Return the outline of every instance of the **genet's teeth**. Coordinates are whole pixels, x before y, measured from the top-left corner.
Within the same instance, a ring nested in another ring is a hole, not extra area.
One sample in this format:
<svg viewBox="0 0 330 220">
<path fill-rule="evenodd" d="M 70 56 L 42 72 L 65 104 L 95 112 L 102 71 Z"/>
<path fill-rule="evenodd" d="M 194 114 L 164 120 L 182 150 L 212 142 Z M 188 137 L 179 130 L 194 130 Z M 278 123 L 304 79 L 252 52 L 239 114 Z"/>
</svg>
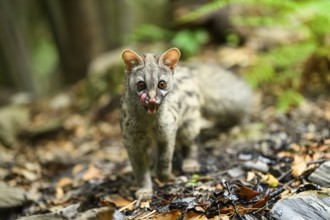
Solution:
<svg viewBox="0 0 330 220">
<path fill-rule="evenodd" d="M 148 114 L 155 114 L 156 112 L 156 107 L 149 107 L 147 108 Z"/>
</svg>

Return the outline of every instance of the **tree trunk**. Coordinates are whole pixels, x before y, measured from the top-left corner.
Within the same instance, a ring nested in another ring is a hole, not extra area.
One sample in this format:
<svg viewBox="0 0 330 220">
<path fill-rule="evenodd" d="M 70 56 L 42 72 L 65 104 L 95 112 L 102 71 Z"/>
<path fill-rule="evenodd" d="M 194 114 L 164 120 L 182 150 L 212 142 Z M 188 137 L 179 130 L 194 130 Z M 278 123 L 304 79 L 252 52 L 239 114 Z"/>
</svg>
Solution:
<svg viewBox="0 0 330 220">
<path fill-rule="evenodd" d="M 104 41 L 102 37 L 102 33 L 96 7 L 99 2 L 90 0 L 45 0 L 46 11 L 50 22 L 58 50 L 64 79 L 66 83 L 75 83 L 86 76 L 89 63 L 92 59 L 104 50 Z"/>
<path fill-rule="evenodd" d="M 11 7 L 11 0 L 0 0 L 0 28 L 1 32 L 0 37 L 1 57 L 3 57 L 4 67 L 1 68 L 4 72 L 0 78 L 7 86 L 14 86 L 15 90 L 29 92 L 33 94 L 35 91 L 30 63 L 28 57 L 27 49 L 25 45 L 24 39 L 19 31 L 17 26 L 17 22 L 13 16 L 13 11 Z"/>
</svg>

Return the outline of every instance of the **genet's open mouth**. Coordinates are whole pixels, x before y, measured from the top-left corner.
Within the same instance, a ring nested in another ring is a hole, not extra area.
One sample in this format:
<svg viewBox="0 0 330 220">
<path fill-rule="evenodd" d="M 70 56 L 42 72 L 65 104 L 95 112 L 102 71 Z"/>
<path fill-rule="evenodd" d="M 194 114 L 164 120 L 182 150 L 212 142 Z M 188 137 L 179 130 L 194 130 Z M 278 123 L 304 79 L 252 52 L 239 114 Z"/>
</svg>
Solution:
<svg viewBox="0 0 330 220">
<path fill-rule="evenodd" d="M 143 93 L 140 97 L 140 101 L 142 105 L 143 105 L 146 110 L 148 114 L 152 115 L 156 114 L 159 104 L 157 102 L 155 98 L 151 98 L 151 99 L 148 98 L 146 93 Z"/>
<path fill-rule="evenodd" d="M 148 114 L 153 115 L 157 112 L 158 106 L 156 105 L 146 105 L 148 106 L 144 106 Z"/>
</svg>

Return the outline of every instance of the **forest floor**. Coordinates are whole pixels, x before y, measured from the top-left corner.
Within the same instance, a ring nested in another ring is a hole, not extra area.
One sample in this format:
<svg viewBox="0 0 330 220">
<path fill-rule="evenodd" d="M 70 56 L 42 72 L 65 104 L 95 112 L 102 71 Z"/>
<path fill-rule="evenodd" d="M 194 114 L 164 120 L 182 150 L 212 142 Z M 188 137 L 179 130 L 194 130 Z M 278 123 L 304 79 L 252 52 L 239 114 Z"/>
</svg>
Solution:
<svg viewBox="0 0 330 220">
<path fill-rule="evenodd" d="M 12 143 L 11 147 L 0 146 L 0 177 L 8 188 L 24 192 L 24 203 L 9 208 L 0 208 L 1 219 L 15 219 L 19 217 L 37 215 L 36 219 L 89 219 L 82 215 L 93 216 L 89 211 L 94 209 L 94 219 L 221 219 L 271 219 L 270 211 L 281 198 L 297 193 L 310 190 L 323 190 L 308 177 L 322 164 L 330 159 L 330 102 L 326 95 L 320 95 L 316 98 L 306 99 L 299 107 L 293 108 L 287 113 L 279 113 L 262 91 L 255 91 L 255 106 L 253 112 L 243 124 L 225 131 L 203 131 L 200 146 L 200 154 L 201 172 L 191 174 L 183 173 L 178 167 L 179 158 L 175 158 L 174 163 L 175 180 L 165 184 L 154 179 L 155 191 L 152 201 L 142 202 L 136 201 L 134 197 L 136 187 L 125 149 L 122 144 L 120 131 L 118 99 L 106 96 L 89 111 L 81 111 L 75 104 L 77 100 L 70 100 L 72 93 L 68 91 L 51 99 L 41 101 L 27 109 L 29 118 L 18 138 L 7 142 Z"/>
</svg>

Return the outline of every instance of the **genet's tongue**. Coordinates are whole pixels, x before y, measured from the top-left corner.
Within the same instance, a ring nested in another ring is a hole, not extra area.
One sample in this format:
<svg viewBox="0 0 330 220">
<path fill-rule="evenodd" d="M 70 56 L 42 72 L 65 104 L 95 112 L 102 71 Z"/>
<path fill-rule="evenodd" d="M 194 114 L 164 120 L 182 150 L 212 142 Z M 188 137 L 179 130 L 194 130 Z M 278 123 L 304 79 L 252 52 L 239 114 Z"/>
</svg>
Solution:
<svg viewBox="0 0 330 220">
<path fill-rule="evenodd" d="M 147 102 L 146 98 L 147 100 L 147 92 L 146 94 L 145 92 L 141 94 L 140 99 L 141 104 L 145 106 L 146 109 L 148 114 L 154 115 L 156 113 L 157 109 L 156 101 L 155 98 L 148 100 L 148 104 L 145 102 Z"/>
<path fill-rule="evenodd" d="M 146 100 L 147 94 L 146 93 L 142 93 L 142 95 L 140 97 L 140 101 L 143 105 L 145 102 L 145 98 Z"/>
<path fill-rule="evenodd" d="M 156 106 L 148 106 L 147 109 L 148 114 L 155 114 L 157 110 Z"/>
</svg>

